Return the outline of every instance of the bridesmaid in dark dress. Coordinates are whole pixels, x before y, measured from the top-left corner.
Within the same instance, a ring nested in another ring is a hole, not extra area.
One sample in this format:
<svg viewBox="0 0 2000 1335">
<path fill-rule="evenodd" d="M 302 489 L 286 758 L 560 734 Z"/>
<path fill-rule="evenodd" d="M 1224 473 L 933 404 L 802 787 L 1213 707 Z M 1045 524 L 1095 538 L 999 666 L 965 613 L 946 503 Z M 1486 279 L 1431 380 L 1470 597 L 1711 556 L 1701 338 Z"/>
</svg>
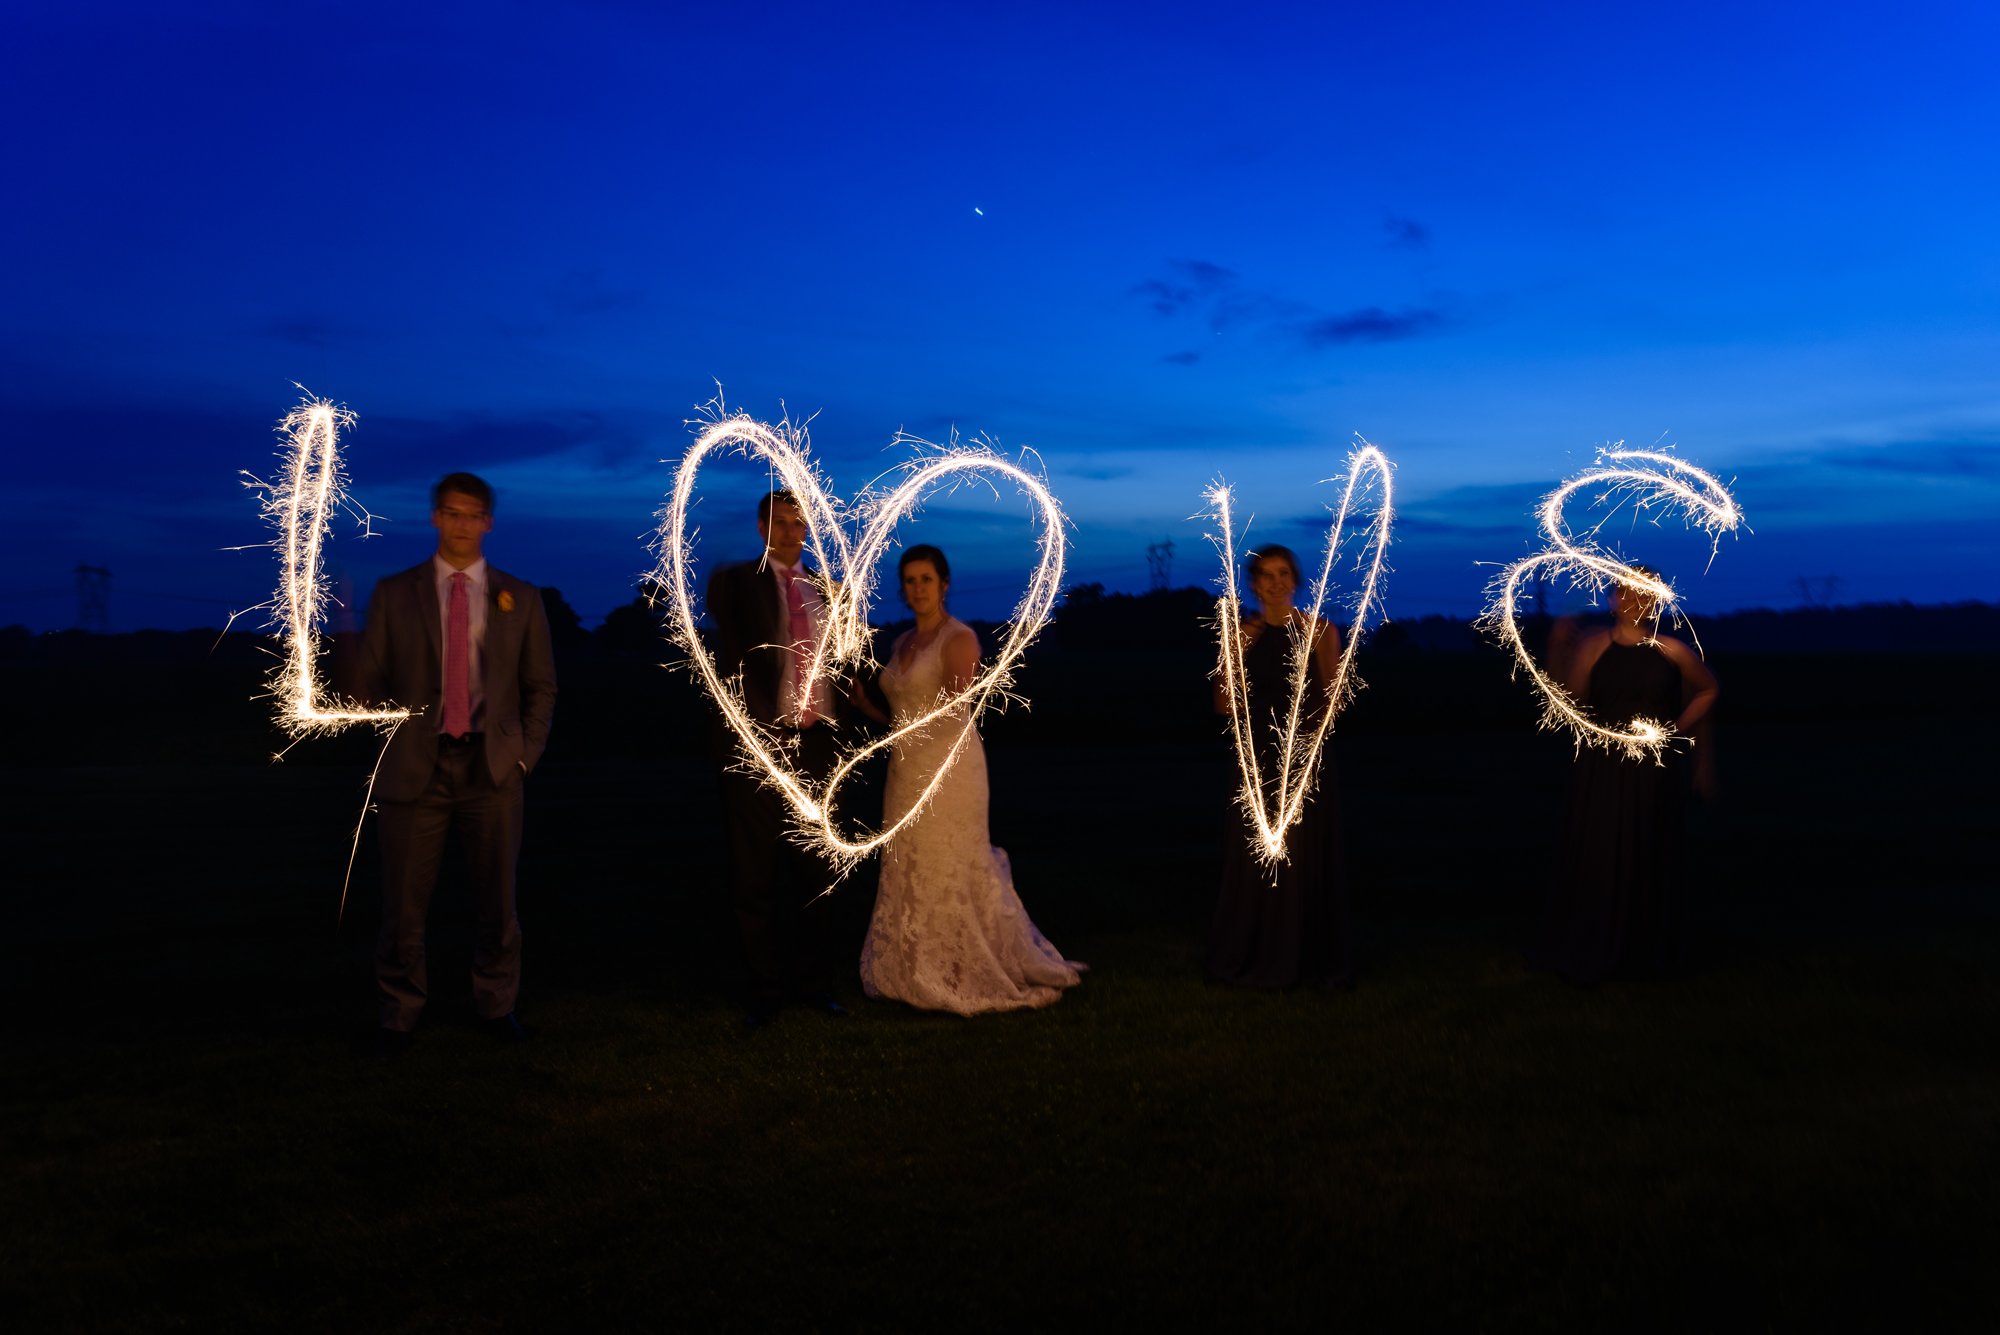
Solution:
<svg viewBox="0 0 2000 1335">
<path fill-rule="evenodd" d="M 1253 851 L 1255 828 L 1240 806 L 1232 803 L 1221 893 L 1204 953 L 1203 970 L 1207 982 L 1273 989 L 1307 986 L 1328 989 L 1351 989 L 1353 977 L 1340 857 L 1337 799 L 1330 755 L 1320 764 L 1316 792 L 1286 836 L 1287 859 L 1274 865 L 1262 864 Z M 1291 655 L 1298 636 L 1313 636 L 1305 715 L 1314 724 L 1327 706 L 1327 690 L 1340 654 L 1339 629 L 1291 606 L 1301 581 L 1297 560 L 1287 548 L 1271 544 L 1250 555 L 1246 569 L 1261 609 L 1243 622 L 1249 714 L 1268 802 L 1275 806 L 1281 723 L 1291 702 Z M 1219 682 L 1214 693 L 1217 713 L 1228 713 L 1227 695 Z"/>
<path fill-rule="evenodd" d="M 1671 746 L 1657 762 L 1586 744 L 1573 763 L 1563 835 L 1548 907 L 1528 962 L 1578 984 L 1593 984 L 1615 974 L 1662 977 L 1681 965 L 1686 945 L 1684 786 L 1683 751 Z M 1621 585 L 1612 592 L 1615 626 L 1576 638 L 1574 619 L 1559 622 L 1550 640 L 1550 669 L 1602 725 L 1624 728 L 1637 718 L 1672 722 L 1677 737 L 1694 737 L 1694 787 L 1704 798 L 1714 795 L 1714 751 L 1706 725 L 1719 692 L 1717 680 L 1689 645 L 1657 632 L 1658 609 L 1635 590 Z"/>
</svg>

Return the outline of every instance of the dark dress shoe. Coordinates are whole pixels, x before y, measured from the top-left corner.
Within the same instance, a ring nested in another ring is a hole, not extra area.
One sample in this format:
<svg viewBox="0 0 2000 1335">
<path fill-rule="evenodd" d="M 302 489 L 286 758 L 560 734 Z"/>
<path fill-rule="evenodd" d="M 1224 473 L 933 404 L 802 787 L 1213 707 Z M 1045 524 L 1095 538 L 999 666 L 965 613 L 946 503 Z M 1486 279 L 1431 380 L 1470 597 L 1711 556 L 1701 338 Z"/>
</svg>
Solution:
<svg viewBox="0 0 2000 1335">
<path fill-rule="evenodd" d="M 399 1031 L 383 1027 L 376 1030 L 367 1047 L 368 1055 L 376 1057 L 393 1057 L 402 1055 L 407 1049 L 409 1044 L 409 1034 L 403 1031 Z"/>
<path fill-rule="evenodd" d="M 781 1003 L 775 999 L 759 998 L 751 1001 L 746 1011 L 744 1023 L 747 1029 L 756 1029 L 766 1027 L 774 1021 L 781 1007 Z"/>
<path fill-rule="evenodd" d="M 487 1032 L 502 1043 L 513 1044 L 523 1043 L 529 1040 L 529 1033 L 518 1021 L 513 1013 L 503 1016 L 485 1020 L 482 1023 Z"/>
<path fill-rule="evenodd" d="M 835 1018 L 844 1018 L 850 1013 L 828 993 L 822 992 L 801 997 L 802 1004 Z"/>
</svg>

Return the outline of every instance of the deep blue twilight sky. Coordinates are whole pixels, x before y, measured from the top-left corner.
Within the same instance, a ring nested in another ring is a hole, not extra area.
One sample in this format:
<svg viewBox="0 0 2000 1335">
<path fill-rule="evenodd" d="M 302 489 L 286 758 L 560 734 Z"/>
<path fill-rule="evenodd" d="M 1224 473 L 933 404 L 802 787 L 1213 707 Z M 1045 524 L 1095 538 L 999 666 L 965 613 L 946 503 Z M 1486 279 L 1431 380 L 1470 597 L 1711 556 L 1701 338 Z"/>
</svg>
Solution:
<svg viewBox="0 0 2000 1335">
<path fill-rule="evenodd" d="M 1391 614 L 1474 613 L 1488 567 L 1528 550 L 1531 501 L 1607 441 L 1664 442 L 1736 482 L 1756 533 L 1707 553 L 1669 532 L 1622 532 L 1628 551 L 1666 563 L 1698 609 L 1795 604 L 1794 577 L 1839 575 L 1843 601 L 2000 597 L 1999 11 L 1983 5 L 1183 5 L 111 4 L 6 5 L 0 36 L 5 267 L 0 271 L 1 619 L 50 630 L 74 623 L 70 575 L 80 559 L 115 570 L 114 628 L 211 626 L 274 582 L 261 524 L 236 472 L 267 472 L 294 380 L 359 412 L 348 455 L 358 500 L 389 520 L 380 538 L 335 543 L 338 572 L 360 588 L 428 551 L 424 485 L 448 467 L 480 470 L 501 489 L 495 564 L 563 591 L 592 620 L 627 598 L 688 417 L 716 391 L 758 415 L 811 414 L 814 443 L 838 484 L 857 488 L 895 460 L 893 433 L 980 433 L 1039 452 L 1076 525 L 1076 578 L 1143 589 L 1148 541 L 1176 540 L 1176 584 L 1215 577 L 1196 512 L 1212 477 L 1231 480 L 1260 537 L 1308 543 L 1354 432 L 1397 460 L 1401 503 Z M 961 615 L 1004 615 L 1026 557 L 1024 507 L 958 496 L 930 508 L 916 531 L 954 555 Z M 749 504 L 762 475 L 717 472 L 703 509 L 706 558 L 754 553 Z"/>
</svg>

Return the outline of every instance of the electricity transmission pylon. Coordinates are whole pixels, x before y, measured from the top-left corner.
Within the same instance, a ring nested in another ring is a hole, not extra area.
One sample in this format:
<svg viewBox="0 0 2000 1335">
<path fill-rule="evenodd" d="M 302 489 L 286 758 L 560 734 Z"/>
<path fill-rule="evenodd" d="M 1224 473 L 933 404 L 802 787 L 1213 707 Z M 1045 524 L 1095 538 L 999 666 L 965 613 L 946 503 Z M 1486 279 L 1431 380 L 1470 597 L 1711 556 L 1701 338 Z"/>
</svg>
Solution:
<svg viewBox="0 0 2000 1335">
<path fill-rule="evenodd" d="M 111 628 L 109 602 L 112 573 L 108 568 L 94 567 L 81 563 L 75 569 L 78 604 L 78 628 L 94 633 L 109 633 Z"/>
</svg>

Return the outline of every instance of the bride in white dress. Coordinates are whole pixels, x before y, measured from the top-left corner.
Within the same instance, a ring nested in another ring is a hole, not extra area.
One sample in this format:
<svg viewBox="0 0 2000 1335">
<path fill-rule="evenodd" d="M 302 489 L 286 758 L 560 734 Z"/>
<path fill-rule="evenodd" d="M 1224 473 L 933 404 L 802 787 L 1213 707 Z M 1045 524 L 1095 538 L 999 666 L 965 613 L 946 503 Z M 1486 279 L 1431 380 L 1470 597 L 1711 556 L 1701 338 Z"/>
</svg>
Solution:
<svg viewBox="0 0 2000 1335">
<path fill-rule="evenodd" d="M 924 811 L 883 848 L 877 898 L 860 965 L 861 980 L 869 997 L 899 999 L 921 1009 L 948 1010 L 962 1015 L 1051 1005 L 1089 966 L 1067 959 L 1036 930 L 1015 891 L 1007 854 L 989 842 L 987 770 L 983 746 L 965 706 L 896 744 L 889 767 L 884 798 L 884 824 L 894 824 L 918 801 L 965 731 L 971 734 Z M 944 611 L 950 568 L 942 551 L 927 545 L 905 550 L 898 564 L 904 600 L 916 617 L 916 627 L 898 639 L 879 680 L 899 725 L 933 708 L 943 694 L 963 689 L 978 672 L 980 654 L 976 633 Z M 879 722 L 889 721 L 858 688 L 854 702 Z"/>
</svg>

